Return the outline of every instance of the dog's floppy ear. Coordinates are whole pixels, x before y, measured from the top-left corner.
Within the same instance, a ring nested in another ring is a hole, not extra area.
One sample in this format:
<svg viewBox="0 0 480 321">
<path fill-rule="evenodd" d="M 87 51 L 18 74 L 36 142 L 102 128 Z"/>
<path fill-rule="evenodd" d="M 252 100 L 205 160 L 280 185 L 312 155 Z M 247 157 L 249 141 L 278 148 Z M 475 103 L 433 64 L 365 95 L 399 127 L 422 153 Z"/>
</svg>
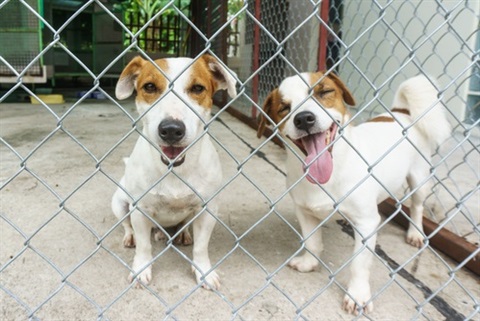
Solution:
<svg viewBox="0 0 480 321">
<path fill-rule="evenodd" d="M 264 103 L 262 108 L 265 113 L 270 116 L 272 115 L 270 115 L 274 101 L 274 95 L 276 95 L 278 91 L 278 88 L 275 88 L 274 90 L 269 93 Z M 258 124 L 257 133 L 257 137 L 260 138 L 263 134 L 267 126 L 267 122 L 268 122 L 267 118 L 262 114 L 260 114 L 257 120 Z"/>
<path fill-rule="evenodd" d="M 343 82 L 338 76 L 331 72 L 328 75 L 328 77 L 334 81 L 336 85 L 340 87 L 343 93 L 343 98 L 345 102 L 349 105 L 354 106 L 356 105 L 356 103 L 353 97 L 353 96 L 349 90 Z"/>
<path fill-rule="evenodd" d="M 116 86 L 115 94 L 118 100 L 122 100 L 127 98 L 131 96 L 134 90 L 135 85 L 135 81 L 140 72 L 141 68 L 145 62 L 143 58 L 139 56 L 134 57 L 122 72 Z"/>
<path fill-rule="evenodd" d="M 233 98 L 237 95 L 236 86 L 236 73 L 229 69 L 221 65 L 217 59 L 212 56 L 208 54 L 204 54 L 200 59 L 204 59 L 208 67 L 212 74 L 214 79 L 218 85 L 217 90 L 226 89 L 230 97 Z"/>
</svg>

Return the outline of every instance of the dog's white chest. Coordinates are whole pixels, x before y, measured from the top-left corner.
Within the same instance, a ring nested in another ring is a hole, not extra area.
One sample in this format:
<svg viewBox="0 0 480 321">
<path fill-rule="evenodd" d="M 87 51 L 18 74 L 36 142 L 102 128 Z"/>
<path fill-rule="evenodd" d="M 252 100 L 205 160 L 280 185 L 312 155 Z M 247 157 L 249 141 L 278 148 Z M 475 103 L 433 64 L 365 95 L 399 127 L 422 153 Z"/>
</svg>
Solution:
<svg viewBox="0 0 480 321">
<path fill-rule="evenodd" d="M 187 219 L 198 211 L 201 201 L 199 197 L 193 193 L 180 195 L 168 195 L 151 192 L 144 197 L 140 202 L 140 208 L 150 215 L 161 225 L 164 227 L 168 227 L 176 225 Z"/>
</svg>

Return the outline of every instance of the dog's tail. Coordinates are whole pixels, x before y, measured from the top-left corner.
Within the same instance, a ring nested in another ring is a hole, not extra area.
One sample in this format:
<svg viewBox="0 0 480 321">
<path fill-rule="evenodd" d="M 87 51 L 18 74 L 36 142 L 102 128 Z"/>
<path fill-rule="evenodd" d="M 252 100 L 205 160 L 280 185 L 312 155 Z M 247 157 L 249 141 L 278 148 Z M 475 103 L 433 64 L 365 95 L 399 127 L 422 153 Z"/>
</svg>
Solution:
<svg viewBox="0 0 480 321">
<path fill-rule="evenodd" d="M 443 106 L 437 96 L 438 92 L 433 85 L 431 81 L 422 75 L 420 75 L 406 80 L 400 85 L 395 95 L 394 102 L 394 108 L 408 109 L 412 118 L 414 125 L 422 134 L 427 140 L 432 148 L 432 152 L 444 141 L 451 135 L 451 126 L 446 117 Z"/>
</svg>

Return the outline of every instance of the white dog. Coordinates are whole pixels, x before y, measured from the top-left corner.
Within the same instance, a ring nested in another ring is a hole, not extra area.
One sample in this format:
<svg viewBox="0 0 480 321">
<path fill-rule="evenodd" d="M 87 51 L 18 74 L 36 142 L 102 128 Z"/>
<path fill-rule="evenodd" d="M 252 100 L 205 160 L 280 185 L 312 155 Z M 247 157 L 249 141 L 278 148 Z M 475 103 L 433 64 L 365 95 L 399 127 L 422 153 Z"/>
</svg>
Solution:
<svg viewBox="0 0 480 321">
<path fill-rule="evenodd" d="M 343 305 L 344 309 L 350 313 L 358 313 L 361 306 L 367 313 L 373 310 L 369 280 L 369 271 L 376 240 L 376 229 L 380 222 L 377 204 L 399 190 L 406 179 L 413 192 L 411 210 L 412 222 L 406 236 L 407 242 L 418 247 L 422 246 L 424 237 L 422 223 L 423 202 L 429 191 L 426 181 L 429 175 L 430 157 L 440 143 L 449 136 L 451 128 L 438 103 L 436 90 L 427 78 L 420 76 L 410 79 L 401 84 L 396 94 L 392 110 L 358 126 L 347 124 L 350 118 L 344 104 L 354 105 L 355 101 L 343 82 L 334 74 L 304 73 L 286 79 L 268 95 L 263 107 L 270 120 L 262 114 L 257 135 L 262 135 L 266 126 L 273 122 L 283 136 L 293 143 L 288 145 L 287 176 L 287 185 L 296 206 L 296 212 L 306 243 L 306 252 L 290 261 L 289 265 L 298 271 L 309 272 L 319 265 L 319 256 L 322 250 L 321 229 L 317 227 L 324 218 L 337 210 L 346 215 L 353 224 L 355 232 L 354 258 L 351 263 L 351 277 Z M 401 133 L 405 130 L 406 140 Z"/>
<path fill-rule="evenodd" d="M 226 89 L 231 97 L 236 96 L 234 73 L 221 65 L 216 59 L 209 55 L 204 55 L 195 61 L 189 58 L 172 58 L 156 60 L 156 66 L 140 57 L 135 58 L 124 68 L 116 87 L 116 97 L 121 100 L 130 97 L 135 89 L 137 110 L 142 117 L 143 135 L 138 140 L 130 157 L 126 163 L 126 170 L 120 184 L 112 199 L 112 208 L 115 215 L 121 220 L 125 230 L 124 243 L 126 247 L 137 247 L 129 280 L 133 282 L 134 276 L 145 285 L 152 279 L 152 257 L 151 234 L 152 228 L 179 226 L 176 234 L 178 243 L 188 244 L 192 242 L 186 223 L 193 219 L 193 269 L 197 280 L 203 287 L 212 289 L 219 287 L 219 279 L 215 271 L 210 271 L 211 265 L 208 253 L 208 243 L 216 221 L 214 217 L 218 207 L 216 198 L 210 199 L 221 185 L 222 171 L 218 155 L 205 129 L 205 125 L 210 119 L 213 96 L 217 90 Z M 156 236 L 164 234 L 157 230 Z"/>
</svg>

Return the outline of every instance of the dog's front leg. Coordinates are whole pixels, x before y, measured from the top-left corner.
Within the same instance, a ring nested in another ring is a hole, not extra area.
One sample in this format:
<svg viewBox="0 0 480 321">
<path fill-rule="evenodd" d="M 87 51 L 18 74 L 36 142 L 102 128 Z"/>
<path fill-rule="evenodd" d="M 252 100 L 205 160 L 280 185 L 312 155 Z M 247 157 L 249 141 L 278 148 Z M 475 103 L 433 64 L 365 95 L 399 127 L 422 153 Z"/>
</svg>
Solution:
<svg viewBox="0 0 480 321">
<path fill-rule="evenodd" d="M 193 245 L 193 262 L 192 269 L 195 274 L 196 278 L 198 284 L 202 284 L 202 287 L 210 290 L 215 289 L 219 289 L 220 285 L 220 281 L 219 277 L 215 271 L 208 271 L 211 269 L 211 265 L 208 252 L 209 241 L 215 225 L 216 221 L 212 214 L 206 211 L 193 221 L 193 236 L 194 240 Z M 216 214 L 216 210 L 211 212 Z"/>
<path fill-rule="evenodd" d="M 129 211 L 129 202 L 128 198 L 123 191 L 118 187 L 112 198 L 111 204 L 112 210 L 115 215 L 119 220 L 123 219 L 122 224 L 125 234 L 123 240 L 123 245 L 128 248 L 134 248 L 135 246 L 134 230 L 133 230 L 130 217 L 125 217 Z M 124 185 L 124 179 L 123 177 L 120 184 Z"/>
<path fill-rule="evenodd" d="M 380 222 L 380 216 L 377 211 L 373 211 L 367 214 L 363 211 L 364 215 L 360 215 L 352 219 L 355 226 L 355 244 L 353 254 L 354 258 L 351 264 L 351 276 L 348 288 L 348 293 L 344 296 L 343 308 L 348 312 L 354 314 L 358 314 L 358 310 L 361 306 L 367 314 L 373 310 L 373 303 L 368 301 L 371 297 L 371 293 L 369 281 L 370 271 L 370 267 L 372 260 L 372 253 L 375 249 L 376 239 L 376 234 L 374 232 Z M 364 249 L 364 244 L 369 248 Z"/>
<path fill-rule="evenodd" d="M 151 264 L 152 257 L 151 234 L 151 230 L 153 226 L 152 222 L 141 212 L 139 210 L 135 210 L 131 215 L 131 220 L 134 231 L 135 229 L 136 249 L 132 268 L 133 272 L 129 276 L 129 281 L 132 282 L 135 278 L 142 283 L 146 285 L 152 280 L 152 269 Z"/>
<path fill-rule="evenodd" d="M 296 214 L 300 224 L 303 238 L 305 243 L 305 253 L 294 258 L 288 263 L 289 266 L 301 272 L 309 272 L 314 270 L 319 264 L 318 258 L 323 250 L 323 242 L 321 232 L 321 227 L 317 227 L 320 223 L 320 219 L 311 215 L 310 213 L 306 213 L 303 209 L 296 205 Z"/>
</svg>

